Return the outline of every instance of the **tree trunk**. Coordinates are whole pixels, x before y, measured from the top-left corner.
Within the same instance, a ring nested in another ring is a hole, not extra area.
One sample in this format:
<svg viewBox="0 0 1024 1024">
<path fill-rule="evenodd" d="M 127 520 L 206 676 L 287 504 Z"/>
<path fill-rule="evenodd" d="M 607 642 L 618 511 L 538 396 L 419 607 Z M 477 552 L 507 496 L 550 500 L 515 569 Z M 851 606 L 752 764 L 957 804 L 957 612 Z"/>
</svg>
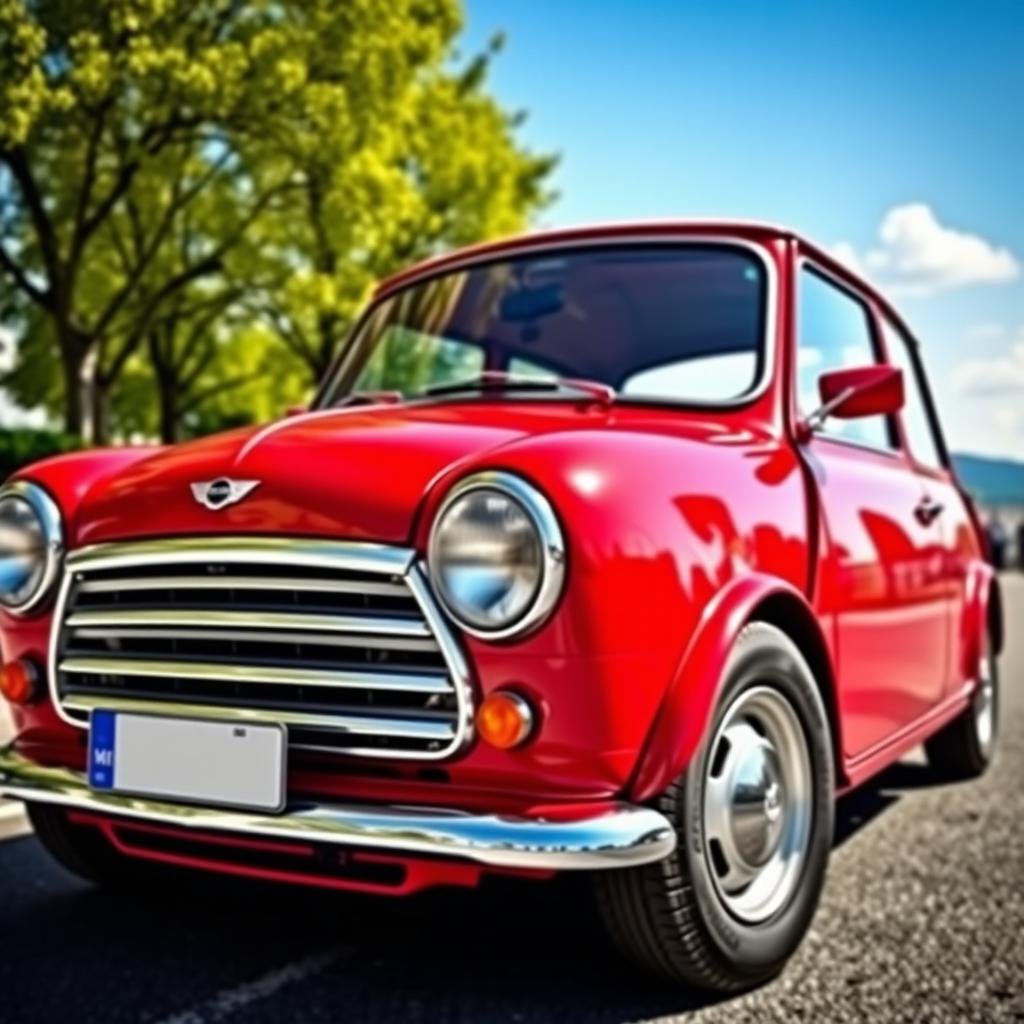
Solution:
<svg viewBox="0 0 1024 1024">
<path fill-rule="evenodd" d="M 163 339 L 156 328 L 149 331 L 146 338 L 150 361 L 155 380 L 157 393 L 159 429 L 162 442 L 166 444 L 175 444 L 179 438 L 180 420 L 180 412 L 178 403 L 179 385 L 177 368 L 174 363 L 172 342 L 175 328 L 172 321 L 164 326 L 165 335 Z M 162 346 L 166 340 L 167 350 Z"/>
<path fill-rule="evenodd" d="M 323 314 L 318 317 L 317 327 L 319 338 L 319 346 L 310 364 L 314 380 L 314 385 L 318 386 L 323 383 L 329 370 L 333 365 L 335 356 L 338 346 L 339 322 L 337 316 L 330 314 Z"/>
<path fill-rule="evenodd" d="M 91 381 L 90 393 L 89 420 L 86 427 L 90 443 L 99 446 L 109 443 L 109 399 L 112 382 L 102 378 L 99 374 L 95 374 Z"/>
<path fill-rule="evenodd" d="M 173 444 L 178 441 L 179 425 L 180 418 L 177 406 L 177 389 L 176 382 L 172 379 L 159 379 L 158 388 L 160 433 L 162 442 L 166 444 Z"/>
<path fill-rule="evenodd" d="M 62 357 L 62 364 L 64 380 L 64 429 L 69 435 L 82 436 L 84 423 L 81 381 L 83 360 L 81 354 L 69 346 L 63 346 Z"/>
<path fill-rule="evenodd" d="M 98 346 L 90 342 L 89 338 L 72 328 L 58 323 L 57 328 L 64 379 L 64 425 L 67 433 L 81 438 L 88 443 L 96 442 L 94 427 L 97 399 L 95 394 L 99 356 Z"/>
</svg>

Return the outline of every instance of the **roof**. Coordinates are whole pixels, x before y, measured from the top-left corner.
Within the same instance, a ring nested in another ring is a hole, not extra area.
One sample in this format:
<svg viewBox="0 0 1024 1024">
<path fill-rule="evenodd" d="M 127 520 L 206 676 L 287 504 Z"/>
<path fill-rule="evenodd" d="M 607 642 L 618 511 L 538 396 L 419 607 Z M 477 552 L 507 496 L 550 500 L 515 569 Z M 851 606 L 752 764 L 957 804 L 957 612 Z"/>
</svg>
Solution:
<svg viewBox="0 0 1024 1024">
<path fill-rule="evenodd" d="M 685 235 L 726 235 L 757 241 L 784 238 L 796 238 L 795 233 L 785 228 L 765 223 L 734 220 L 646 220 L 585 225 L 525 232 L 499 239 L 459 248 L 416 263 L 382 280 L 376 290 L 377 294 L 386 293 L 418 277 L 446 269 L 450 266 L 498 255 L 508 251 L 605 239 L 647 237 L 655 238 Z"/>
<path fill-rule="evenodd" d="M 899 312 L 876 287 L 857 274 L 822 247 L 790 228 L 765 222 L 728 219 L 685 219 L 602 223 L 526 232 L 453 250 L 416 263 L 382 280 L 376 288 L 375 295 L 380 296 L 423 276 L 509 252 L 556 245 L 591 242 L 604 239 L 668 238 L 688 236 L 722 235 L 753 242 L 789 241 L 798 244 L 802 251 L 835 276 L 846 281 L 871 297 L 901 326 L 910 338 L 914 336 Z"/>
</svg>

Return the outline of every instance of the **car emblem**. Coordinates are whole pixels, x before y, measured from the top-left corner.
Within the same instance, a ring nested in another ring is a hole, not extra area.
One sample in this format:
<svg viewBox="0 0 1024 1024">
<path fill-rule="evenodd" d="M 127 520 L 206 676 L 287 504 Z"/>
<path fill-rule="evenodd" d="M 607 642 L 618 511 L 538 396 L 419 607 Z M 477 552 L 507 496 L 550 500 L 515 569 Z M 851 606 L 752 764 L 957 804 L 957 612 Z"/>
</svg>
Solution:
<svg viewBox="0 0 1024 1024">
<path fill-rule="evenodd" d="M 252 480 L 233 480 L 229 478 L 223 477 L 210 481 L 191 483 L 191 490 L 195 500 L 210 510 L 218 510 L 228 505 L 238 502 L 258 486 L 260 481 Z"/>
</svg>

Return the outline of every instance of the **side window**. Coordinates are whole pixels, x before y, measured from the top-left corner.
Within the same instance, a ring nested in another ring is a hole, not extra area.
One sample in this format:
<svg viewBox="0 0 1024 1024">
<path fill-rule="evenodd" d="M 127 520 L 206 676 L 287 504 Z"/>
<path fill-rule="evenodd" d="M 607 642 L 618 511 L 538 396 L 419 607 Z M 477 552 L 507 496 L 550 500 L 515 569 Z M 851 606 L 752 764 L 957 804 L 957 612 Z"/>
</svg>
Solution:
<svg viewBox="0 0 1024 1024">
<path fill-rule="evenodd" d="M 872 334 L 870 314 L 867 307 L 855 297 L 812 270 L 806 268 L 801 271 L 799 285 L 797 361 L 797 401 L 801 415 L 808 416 L 820 405 L 818 381 L 821 374 L 830 370 L 875 364 L 879 361 Z M 891 423 L 883 416 L 851 420 L 829 418 L 821 430 L 824 434 L 883 449 L 894 448 Z"/>
<path fill-rule="evenodd" d="M 944 464 L 940 444 L 936 436 L 929 413 L 922 371 L 910 350 L 908 338 L 898 328 L 887 319 L 882 319 L 886 346 L 891 363 L 901 369 L 904 377 L 905 403 L 900 413 L 911 454 L 920 465 L 931 468 L 942 468 Z"/>
</svg>

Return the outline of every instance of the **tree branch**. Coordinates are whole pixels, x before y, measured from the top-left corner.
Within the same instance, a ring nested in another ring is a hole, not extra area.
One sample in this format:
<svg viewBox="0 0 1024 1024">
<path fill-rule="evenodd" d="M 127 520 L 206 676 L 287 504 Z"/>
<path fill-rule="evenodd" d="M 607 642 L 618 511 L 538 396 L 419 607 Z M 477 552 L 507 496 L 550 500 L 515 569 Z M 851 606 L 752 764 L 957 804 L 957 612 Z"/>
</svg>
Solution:
<svg viewBox="0 0 1024 1024">
<path fill-rule="evenodd" d="M 13 280 L 16 286 L 34 302 L 48 311 L 52 310 L 52 297 L 50 293 L 39 288 L 33 284 L 25 272 L 10 255 L 0 242 L 0 266 Z"/>
<path fill-rule="evenodd" d="M 186 413 L 194 410 L 209 398 L 227 391 L 235 389 L 245 384 L 258 379 L 262 376 L 261 371 L 253 371 L 248 373 L 238 375 L 234 377 L 221 379 L 215 384 L 192 395 L 182 406 L 182 412 Z"/>
<path fill-rule="evenodd" d="M 76 266 L 86 242 L 92 233 L 109 211 L 110 207 L 103 211 L 99 217 L 87 217 L 95 185 L 100 145 L 111 101 L 107 99 L 97 108 L 88 141 L 85 162 L 85 167 L 77 201 L 68 259 L 69 266 Z"/>
<path fill-rule="evenodd" d="M 28 162 L 24 148 L 20 146 L 0 153 L 0 158 L 6 163 L 19 187 L 26 204 L 40 247 L 49 280 L 49 287 L 52 292 L 59 281 L 61 268 L 55 227 L 47 211 Z"/>
</svg>

